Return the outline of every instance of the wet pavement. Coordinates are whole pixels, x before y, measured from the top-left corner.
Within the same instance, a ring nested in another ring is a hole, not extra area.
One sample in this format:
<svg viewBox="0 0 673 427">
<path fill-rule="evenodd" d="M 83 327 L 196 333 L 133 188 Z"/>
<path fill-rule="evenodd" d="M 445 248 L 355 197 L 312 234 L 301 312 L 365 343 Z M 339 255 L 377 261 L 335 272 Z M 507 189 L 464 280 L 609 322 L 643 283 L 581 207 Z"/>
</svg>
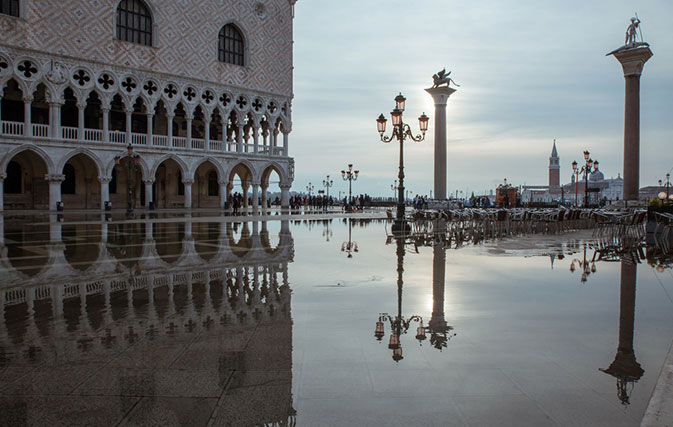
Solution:
<svg viewBox="0 0 673 427">
<path fill-rule="evenodd" d="M 122 214 L 112 216 L 67 214 L 63 216 L 3 216 L 0 267 L 0 421 L 5 425 L 337 425 L 482 425 L 543 426 L 548 425 L 639 426 L 673 337 L 673 272 L 655 248 L 615 248 L 593 238 L 590 230 L 502 239 L 457 240 L 438 237 L 402 240 L 386 236 L 391 226 L 381 219 L 353 220 L 343 218 L 278 216 L 266 222 L 252 218 L 142 214 L 127 222 Z"/>
</svg>

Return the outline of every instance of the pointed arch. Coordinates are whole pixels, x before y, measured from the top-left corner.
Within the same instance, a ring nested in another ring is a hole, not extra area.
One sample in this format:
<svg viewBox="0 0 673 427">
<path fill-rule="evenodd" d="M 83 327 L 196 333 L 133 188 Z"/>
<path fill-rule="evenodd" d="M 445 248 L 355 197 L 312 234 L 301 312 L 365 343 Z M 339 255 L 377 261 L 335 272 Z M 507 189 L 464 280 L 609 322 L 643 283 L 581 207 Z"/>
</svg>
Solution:
<svg viewBox="0 0 673 427">
<path fill-rule="evenodd" d="M 60 159 L 56 166 L 56 170 L 61 171 L 67 162 L 71 159 L 77 155 L 81 154 L 86 156 L 90 158 L 96 166 L 98 175 L 102 175 L 105 170 L 105 166 L 99 157 L 91 150 L 87 148 L 81 147 L 73 150 L 69 152 Z"/>
<path fill-rule="evenodd" d="M 172 154 L 167 154 L 161 157 L 155 161 L 153 166 L 150 172 L 150 176 L 154 177 L 160 165 L 167 160 L 172 160 L 176 162 L 180 168 L 183 176 L 186 179 L 190 178 L 193 175 L 190 175 L 192 172 L 184 161 L 180 157 L 176 155 L 171 153 Z"/>
<path fill-rule="evenodd" d="M 59 173 L 55 171 L 54 164 L 51 158 L 45 151 L 38 147 L 34 145 L 30 144 L 24 144 L 8 152 L 4 155 L 0 164 L 0 171 L 6 170 L 8 164 L 11 159 L 22 152 L 27 151 L 31 151 L 38 155 L 45 163 L 48 174 Z"/>
</svg>

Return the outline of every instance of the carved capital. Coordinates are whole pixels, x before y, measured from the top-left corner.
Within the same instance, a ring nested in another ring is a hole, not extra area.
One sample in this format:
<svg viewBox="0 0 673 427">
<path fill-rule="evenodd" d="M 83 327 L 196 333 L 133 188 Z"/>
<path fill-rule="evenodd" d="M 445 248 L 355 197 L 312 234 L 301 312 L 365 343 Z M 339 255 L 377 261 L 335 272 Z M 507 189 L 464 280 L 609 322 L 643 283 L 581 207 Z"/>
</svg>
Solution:
<svg viewBox="0 0 673 427">
<path fill-rule="evenodd" d="M 54 183 L 60 183 L 64 181 L 65 179 L 65 175 L 63 174 L 45 174 L 45 179 L 47 182 Z"/>
<path fill-rule="evenodd" d="M 111 176 L 98 176 L 98 181 L 102 184 L 108 184 L 111 182 L 112 178 Z"/>
<path fill-rule="evenodd" d="M 218 183 L 221 186 L 228 186 L 229 182 L 225 180 L 219 180 Z"/>
<path fill-rule="evenodd" d="M 291 184 L 281 184 L 280 186 L 281 190 L 290 190 L 291 188 Z"/>
<path fill-rule="evenodd" d="M 153 184 L 155 182 L 155 178 L 149 178 L 151 179 L 147 179 L 143 180 L 143 183 L 146 184 Z"/>
<path fill-rule="evenodd" d="M 612 53 L 621 64 L 623 69 L 624 77 L 633 76 L 640 76 L 642 72 L 644 65 L 653 55 L 653 54 L 649 47 L 637 47 L 639 48 L 621 49 Z"/>
<path fill-rule="evenodd" d="M 0 173 L 0 181 L 4 181 L 5 180 L 7 176 L 6 173 Z"/>
<path fill-rule="evenodd" d="M 182 183 L 186 185 L 190 185 L 194 183 L 194 179 L 184 179 L 183 178 Z"/>
</svg>

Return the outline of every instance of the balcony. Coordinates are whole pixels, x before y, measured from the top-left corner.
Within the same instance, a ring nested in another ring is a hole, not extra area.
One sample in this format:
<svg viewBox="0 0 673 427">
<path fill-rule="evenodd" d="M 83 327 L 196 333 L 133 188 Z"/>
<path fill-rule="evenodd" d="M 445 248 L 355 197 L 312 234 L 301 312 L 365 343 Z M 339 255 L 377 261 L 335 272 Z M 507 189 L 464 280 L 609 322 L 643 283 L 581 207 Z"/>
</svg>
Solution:
<svg viewBox="0 0 673 427">
<path fill-rule="evenodd" d="M 241 153 L 264 156 L 279 157 L 285 156 L 285 147 L 273 146 L 273 138 L 269 138 L 269 144 L 265 144 L 263 140 L 258 144 L 243 141 L 239 142 L 231 140 L 214 140 L 206 138 L 188 138 L 183 136 L 155 135 L 114 130 L 105 131 L 100 129 L 95 129 L 60 126 L 57 133 L 60 138 L 51 138 L 52 130 L 51 125 L 31 123 L 31 133 L 26 133 L 26 124 L 22 122 L 0 120 L 0 137 L 6 136 L 34 141 L 78 143 L 85 143 L 103 146 L 126 146 L 128 142 L 137 147 L 154 147 L 168 151 L 176 149 L 197 152 Z"/>
</svg>

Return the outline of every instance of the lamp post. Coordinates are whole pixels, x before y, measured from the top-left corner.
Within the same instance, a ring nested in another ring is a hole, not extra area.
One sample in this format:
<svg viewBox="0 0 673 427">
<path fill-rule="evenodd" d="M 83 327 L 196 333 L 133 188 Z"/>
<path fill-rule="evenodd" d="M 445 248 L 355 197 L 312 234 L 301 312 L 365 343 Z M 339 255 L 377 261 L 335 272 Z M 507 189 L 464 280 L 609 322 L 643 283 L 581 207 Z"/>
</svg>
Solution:
<svg viewBox="0 0 673 427">
<path fill-rule="evenodd" d="M 669 191 L 670 185 L 670 173 L 668 173 L 664 176 L 666 176 L 666 184 L 665 182 L 666 188 L 666 195 L 665 199 L 661 197 L 661 192 L 659 196 L 659 197 L 664 200 L 669 201 L 671 200 L 671 196 Z M 663 184 L 662 180 L 658 180 L 659 187 L 663 186 Z"/>
<path fill-rule="evenodd" d="M 592 171 L 592 167 L 596 166 L 595 167 L 594 171 L 598 170 L 598 161 L 594 161 L 589 157 L 590 155 L 589 151 L 584 151 L 583 153 L 585 160 L 585 165 L 578 170 L 578 163 L 575 161 L 572 162 L 572 168 L 574 173 L 578 176 L 582 173 L 584 174 L 585 186 L 584 190 L 585 196 L 584 207 L 588 207 L 588 180 L 589 176 Z M 577 186 L 577 179 L 576 184 Z"/>
<path fill-rule="evenodd" d="M 420 135 L 414 136 L 409 125 L 404 123 L 402 117 L 405 106 L 406 98 L 400 93 L 395 99 L 395 107 L 391 113 L 392 122 L 393 128 L 391 136 L 384 136 L 387 120 L 382 113 L 377 120 L 377 126 L 382 142 L 388 143 L 396 139 L 399 141 L 399 170 L 398 177 L 399 183 L 398 190 L 397 213 L 394 226 L 392 231 L 406 231 L 409 227 L 405 222 L 404 185 L 404 171 L 403 150 L 404 140 L 408 138 L 415 142 L 420 142 L 424 140 L 428 125 L 429 118 L 423 113 L 419 118 Z"/>
<path fill-rule="evenodd" d="M 397 193 L 398 188 L 397 181 L 398 180 L 394 180 L 394 184 L 390 184 L 392 185 L 390 187 L 393 192 L 393 197 L 395 197 Z"/>
<path fill-rule="evenodd" d="M 352 195 L 352 182 L 358 180 L 359 170 L 354 170 L 353 172 L 353 164 L 348 164 L 348 170 L 343 170 L 341 171 L 342 177 L 344 181 L 348 181 L 349 185 L 349 192 L 348 203 L 352 202 L 351 201 Z"/>
<path fill-rule="evenodd" d="M 330 180 L 330 175 L 327 175 L 325 180 L 323 180 L 323 185 L 326 189 L 327 193 L 326 194 L 328 201 L 329 199 L 329 190 L 333 185 L 333 180 Z"/>
<path fill-rule="evenodd" d="M 127 172 L 127 214 L 132 214 L 134 209 L 133 206 L 133 200 L 131 179 L 138 170 L 138 166 L 140 162 L 140 156 L 134 152 L 132 145 L 129 143 L 127 147 L 127 151 L 125 155 L 115 155 L 114 160 L 116 165 L 120 165 L 124 158 L 123 166 Z"/>
<path fill-rule="evenodd" d="M 311 193 L 313 190 L 314 192 L 315 186 L 311 184 L 311 182 L 310 181 L 306 187 L 308 194 L 309 199 L 311 197 Z"/>
</svg>

